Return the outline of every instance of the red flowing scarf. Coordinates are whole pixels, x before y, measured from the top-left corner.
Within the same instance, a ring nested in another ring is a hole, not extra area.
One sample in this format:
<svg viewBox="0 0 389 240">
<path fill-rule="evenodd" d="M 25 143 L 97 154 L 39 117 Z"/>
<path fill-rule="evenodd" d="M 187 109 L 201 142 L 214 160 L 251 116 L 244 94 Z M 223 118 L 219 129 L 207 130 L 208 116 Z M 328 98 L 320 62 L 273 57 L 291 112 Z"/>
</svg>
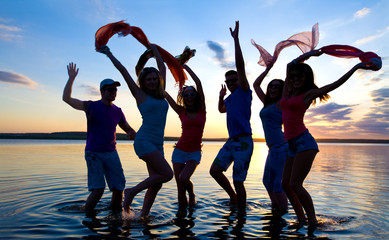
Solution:
<svg viewBox="0 0 389 240">
<path fill-rule="evenodd" d="M 107 44 L 108 40 L 117 33 L 120 36 L 127 36 L 129 33 L 147 48 L 150 48 L 150 43 L 143 31 L 140 27 L 131 26 L 123 21 L 118 21 L 120 22 L 111 23 L 104 26 L 98 29 L 95 35 L 95 43 L 96 51 L 100 51 L 101 47 Z M 163 59 L 166 63 L 174 78 L 179 84 L 180 90 L 184 83 L 187 78 L 185 74 L 181 65 L 175 57 L 161 47 L 157 45 L 156 46 L 161 55 Z"/>
<path fill-rule="evenodd" d="M 318 22 L 312 28 L 312 32 L 304 32 L 296 34 L 292 36 L 286 40 L 280 42 L 276 45 L 273 56 L 267 52 L 264 48 L 254 42 L 254 40 L 251 40 L 251 43 L 259 50 L 260 54 L 260 59 L 258 64 L 262 66 L 267 66 L 275 63 L 280 53 L 284 48 L 295 45 L 304 53 L 313 50 L 317 46 L 319 39 Z"/>
<path fill-rule="evenodd" d="M 330 45 L 320 48 L 321 51 L 326 54 L 338 57 L 345 58 L 358 58 L 362 61 L 360 62 L 367 62 L 369 67 L 370 63 L 374 63 L 376 64 L 376 68 L 372 70 L 379 70 L 382 66 L 382 61 L 380 57 L 376 54 L 372 52 L 364 52 L 357 48 L 351 46 L 345 45 Z"/>
</svg>

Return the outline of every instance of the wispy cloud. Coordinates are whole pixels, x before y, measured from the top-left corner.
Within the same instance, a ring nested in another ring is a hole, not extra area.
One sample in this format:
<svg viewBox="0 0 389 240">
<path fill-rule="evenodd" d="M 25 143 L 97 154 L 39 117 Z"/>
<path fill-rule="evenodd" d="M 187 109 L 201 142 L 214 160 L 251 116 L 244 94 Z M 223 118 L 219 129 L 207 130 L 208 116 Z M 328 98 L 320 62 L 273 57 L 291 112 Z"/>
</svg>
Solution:
<svg viewBox="0 0 389 240">
<path fill-rule="evenodd" d="M 364 17 L 368 15 L 371 11 L 369 8 L 364 8 L 360 10 L 355 13 L 354 14 L 354 19 L 359 19 Z"/>
<path fill-rule="evenodd" d="M 98 88 L 90 85 L 88 85 L 84 84 L 79 87 L 83 88 L 87 95 L 98 96 L 100 96 L 100 92 Z"/>
<path fill-rule="evenodd" d="M 356 105 L 341 105 L 334 103 L 330 103 L 319 106 L 319 107 L 310 109 L 307 113 L 307 123 L 309 124 L 309 128 L 319 136 L 332 137 L 341 135 L 344 136 L 356 136 L 364 138 L 388 138 L 389 134 L 389 88 L 382 88 L 369 92 L 372 100 L 372 105 L 369 110 L 360 120 L 351 119 L 349 115 L 353 110 Z"/>
<path fill-rule="evenodd" d="M 0 33 L 0 40 L 7 41 L 7 42 L 12 41 L 19 39 L 23 38 L 22 37 L 22 35 L 14 34 Z"/>
<path fill-rule="evenodd" d="M 215 54 L 215 55 L 214 59 L 218 62 L 221 67 L 227 69 L 234 68 L 235 66 L 234 62 L 230 61 L 225 55 L 226 51 L 225 50 L 221 44 L 213 41 L 207 41 L 207 45 L 211 51 L 212 50 Z"/>
<path fill-rule="evenodd" d="M 309 112 L 307 114 L 307 122 L 314 123 L 320 121 L 336 122 L 339 121 L 349 120 L 351 119 L 348 115 L 352 112 L 355 105 L 342 105 L 332 102 L 330 103 L 324 104 L 314 108 L 310 108 Z"/>
<path fill-rule="evenodd" d="M 378 31 L 378 33 L 374 35 L 363 38 L 358 40 L 354 42 L 354 44 L 359 46 L 370 42 L 383 37 L 389 32 L 389 26 L 382 30 Z"/>
<path fill-rule="evenodd" d="M 23 30 L 15 26 L 9 26 L 4 24 L 0 24 L 0 29 L 3 29 L 7 31 L 20 31 Z"/>
<path fill-rule="evenodd" d="M 0 72 L 0 82 L 1 82 L 18 85 L 19 86 L 27 87 L 31 88 L 35 88 L 38 84 L 29 78 L 21 74 L 11 72 L 1 71 Z"/>
<path fill-rule="evenodd" d="M 389 101 L 389 88 L 380 88 L 382 89 L 378 89 L 371 92 L 370 95 L 372 98 L 373 102 L 379 102 L 381 103 L 385 101 Z"/>
<path fill-rule="evenodd" d="M 18 34 L 14 34 L 14 32 L 18 32 L 22 31 L 22 29 L 18 27 L 9 25 L 1 24 L 0 25 L 0 40 L 7 41 L 11 41 L 19 39 L 23 38 L 22 37 L 22 35 Z"/>
</svg>

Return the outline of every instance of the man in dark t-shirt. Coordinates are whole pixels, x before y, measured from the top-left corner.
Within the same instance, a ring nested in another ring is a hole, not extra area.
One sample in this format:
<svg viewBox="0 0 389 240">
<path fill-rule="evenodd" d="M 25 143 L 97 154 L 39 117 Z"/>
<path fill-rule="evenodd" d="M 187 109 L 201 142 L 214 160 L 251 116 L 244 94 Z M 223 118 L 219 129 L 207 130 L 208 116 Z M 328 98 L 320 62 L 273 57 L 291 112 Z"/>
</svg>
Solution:
<svg viewBox="0 0 389 240">
<path fill-rule="evenodd" d="M 85 205 L 85 210 L 87 215 L 94 215 L 94 209 L 101 198 L 104 192 L 106 181 L 112 194 L 111 206 L 113 210 L 121 210 L 121 205 L 125 183 L 125 179 L 121 163 L 116 148 L 116 126 L 118 125 L 126 132 L 130 139 L 134 139 L 136 133 L 127 122 L 121 109 L 113 104 L 117 93 L 117 87 L 121 84 L 111 79 L 104 79 L 100 84 L 101 99 L 97 101 L 83 101 L 71 97 L 72 87 L 79 70 L 74 63 L 70 63 L 67 67 L 69 78 L 63 93 L 63 100 L 75 109 L 85 111 L 87 119 L 87 138 L 85 150 L 85 155 L 88 171 L 88 188 L 91 193 L 88 198 Z"/>
</svg>

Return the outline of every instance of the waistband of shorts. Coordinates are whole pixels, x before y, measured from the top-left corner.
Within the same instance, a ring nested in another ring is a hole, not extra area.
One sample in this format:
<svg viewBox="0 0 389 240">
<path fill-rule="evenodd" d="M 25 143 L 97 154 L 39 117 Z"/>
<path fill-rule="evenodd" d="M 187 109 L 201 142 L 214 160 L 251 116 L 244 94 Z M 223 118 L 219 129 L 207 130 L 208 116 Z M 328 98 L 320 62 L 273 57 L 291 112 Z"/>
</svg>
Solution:
<svg viewBox="0 0 389 240">
<path fill-rule="evenodd" d="M 307 128 L 305 131 L 295 137 L 292 138 L 287 141 L 290 142 L 294 141 L 304 135 L 310 132 L 309 131 Z"/>
<path fill-rule="evenodd" d="M 271 148 L 279 148 L 288 143 L 289 142 L 285 140 L 285 141 L 281 143 L 268 145 L 269 150 Z"/>
</svg>

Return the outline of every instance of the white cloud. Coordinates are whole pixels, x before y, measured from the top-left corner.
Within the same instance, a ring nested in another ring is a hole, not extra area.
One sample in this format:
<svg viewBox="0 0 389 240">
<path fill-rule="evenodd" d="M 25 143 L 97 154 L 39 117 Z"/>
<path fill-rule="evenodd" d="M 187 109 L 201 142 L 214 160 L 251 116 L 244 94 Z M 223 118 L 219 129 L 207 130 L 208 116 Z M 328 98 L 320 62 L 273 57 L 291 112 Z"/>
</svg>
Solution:
<svg viewBox="0 0 389 240">
<path fill-rule="evenodd" d="M 21 29 L 17 27 L 13 26 L 9 26 L 2 24 L 0 24 L 0 29 L 5 29 L 7 31 L 21 31 Z"/>
<path fill-rule="evenodd" d="M 384 31 L 379 31 L 377 34 L 360 39 L 354 42 L 354 44 L 359 46 L 370 42 L 380 38 L 386 35 L 386 34 L 389 30 L 389 27 L 388 27 L 383 30 Z"/>
<path fill-rule="evenodd" d="M 355 19 L 359 19 L 364 17 L 370 13 L 370 9 L 368 8 L 364 8 L 360 10 L 355 13 L 354 16 Z"/>
<path fill-rule="evenodd" d="M 21 39 L 22 37 L 22 35 L 9 34 L 5 33 L 0 33 L 0 40 L 7 41 L 12 41 L 16 39 Z"/>
</svg>

